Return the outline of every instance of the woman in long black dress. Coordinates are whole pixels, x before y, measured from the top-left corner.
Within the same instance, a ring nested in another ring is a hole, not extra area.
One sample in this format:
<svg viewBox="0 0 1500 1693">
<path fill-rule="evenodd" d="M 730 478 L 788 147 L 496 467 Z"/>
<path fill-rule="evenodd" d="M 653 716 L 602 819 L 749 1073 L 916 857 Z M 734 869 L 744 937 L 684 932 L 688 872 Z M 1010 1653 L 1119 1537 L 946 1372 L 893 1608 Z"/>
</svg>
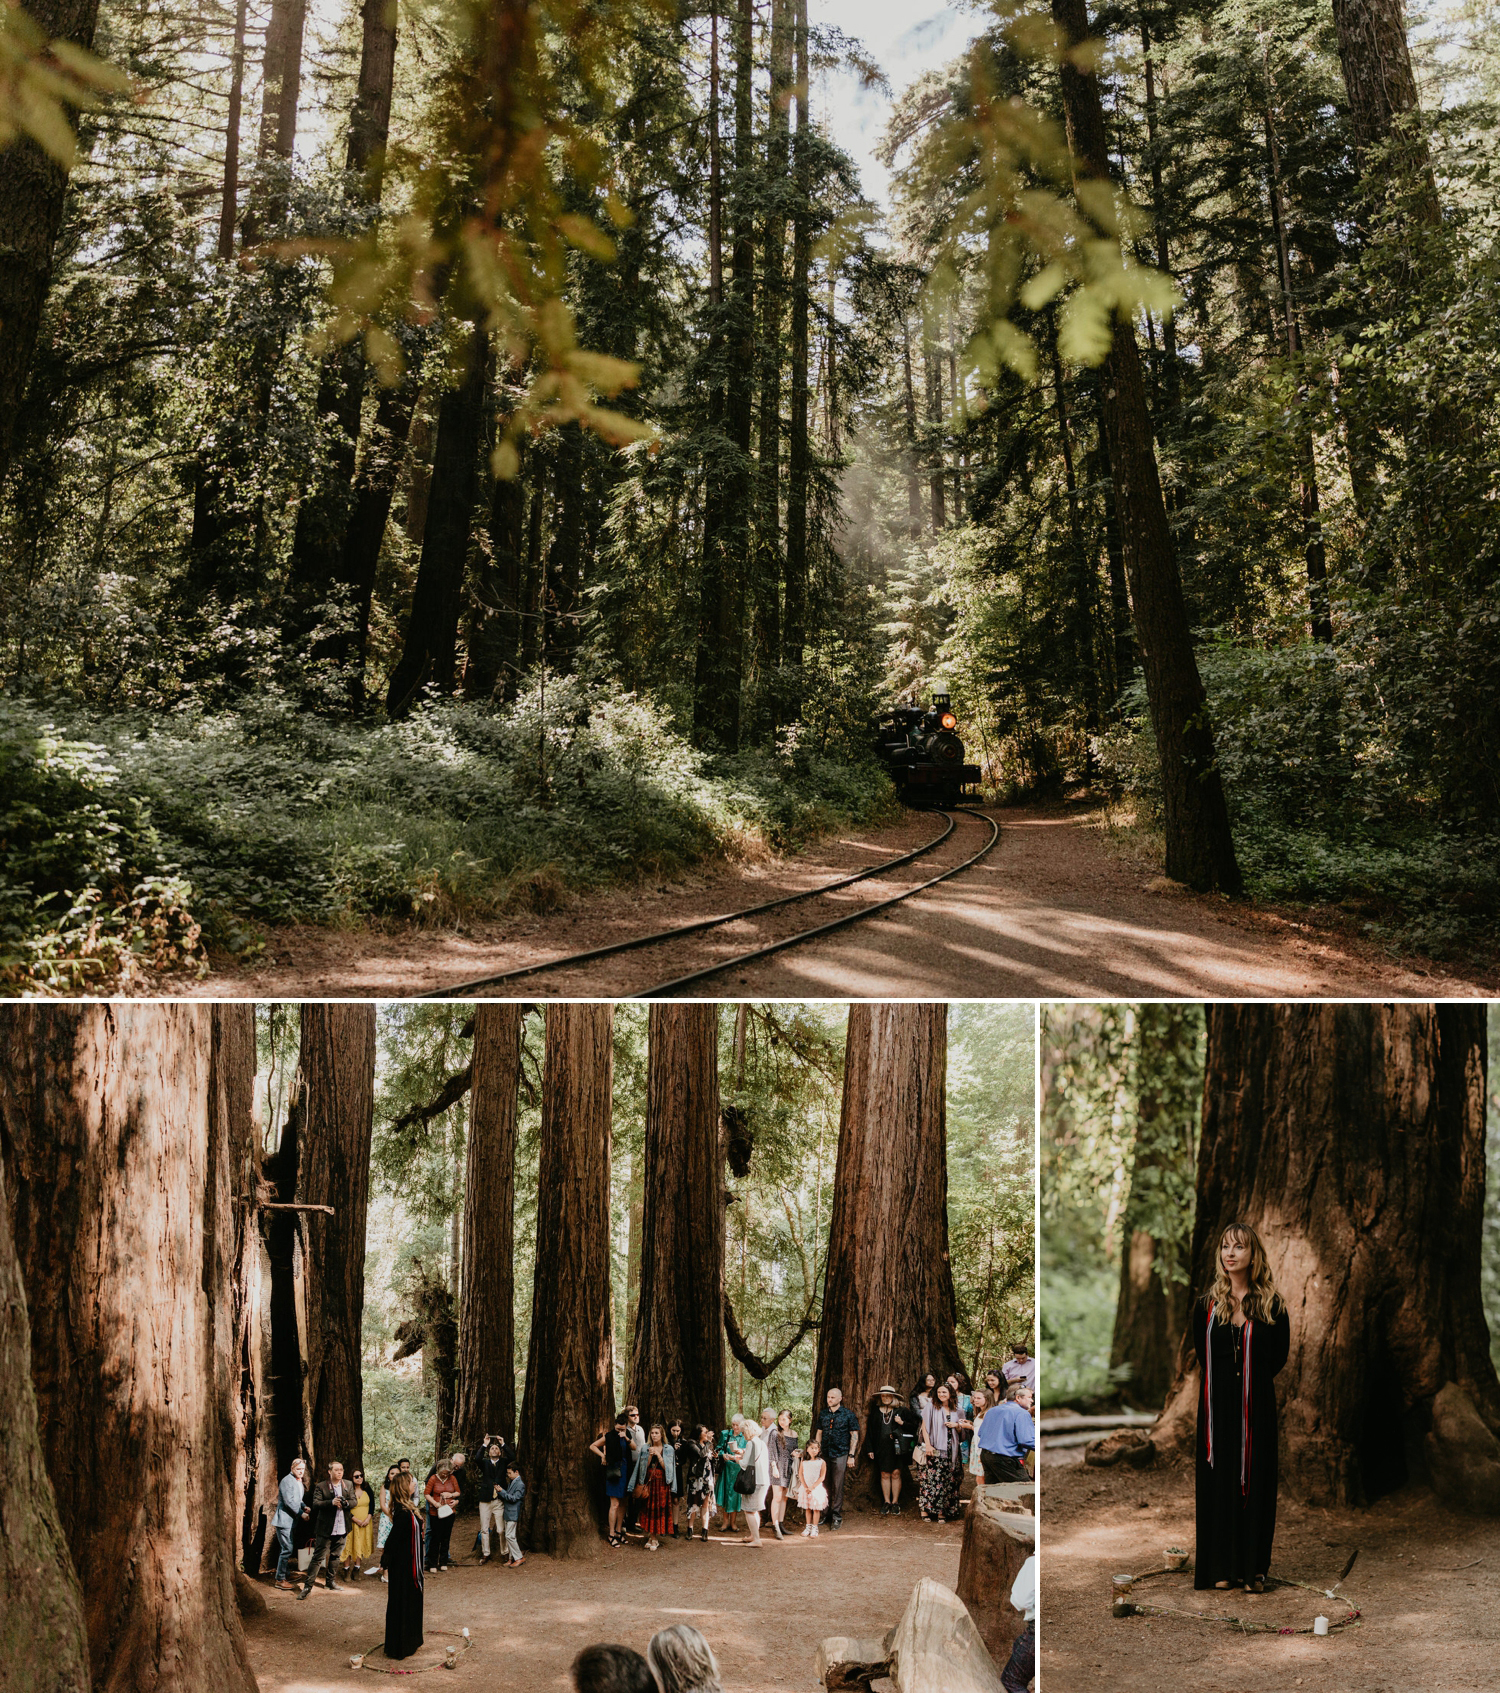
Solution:
<svg viewBox="0 0 1500 1693">
<path fill-rule="evenodd" d="M 1247 1224 L 1232 1222 L 1222 1231 L 1215 1279 L 1194 1314 L 1194 1339 L 1203 1383 L 1198 1400 L 1195 1588 L 1246 1586 L 1261 1593 L 1269 1570 L 1277 1507 L 1278 1435 L 1275 1377 L 1287 1362 L 1290 1339 L 1289 1319 L 1258 1236 Z"/>
<path fill-rule="evenodd" d="M 403 1659 L 415 1653 L 423 1643 L 423 1538 L 421 1522 L 415 1507 L 415 1486 L 410 1473 L 398 1473 L 391 1482 L 392 1526 L 382 1551 L 381 1562 L 389 1577 L 384 1650 L 389 1659 Z"/>
</svg>

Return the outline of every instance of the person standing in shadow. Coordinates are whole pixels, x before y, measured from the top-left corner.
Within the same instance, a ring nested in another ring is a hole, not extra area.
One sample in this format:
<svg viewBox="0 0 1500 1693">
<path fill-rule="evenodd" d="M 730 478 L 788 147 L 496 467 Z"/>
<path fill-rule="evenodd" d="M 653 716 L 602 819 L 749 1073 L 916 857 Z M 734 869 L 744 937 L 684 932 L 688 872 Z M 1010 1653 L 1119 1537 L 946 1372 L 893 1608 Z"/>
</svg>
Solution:
<svg viewBox="0 0 1500 1693">
<path fill-rule="evenodd" d="M 422 1525 L 416 1510 L 414 1481 L 409 1473 L 397 1473 L 391 1484 L 392 1523 L 380 1560 L 388 1578 L 384 1650 L 387 1658 L 399 1660 L 409 1657 L 423 1645 L 424 1555 Z"/>
</svg>

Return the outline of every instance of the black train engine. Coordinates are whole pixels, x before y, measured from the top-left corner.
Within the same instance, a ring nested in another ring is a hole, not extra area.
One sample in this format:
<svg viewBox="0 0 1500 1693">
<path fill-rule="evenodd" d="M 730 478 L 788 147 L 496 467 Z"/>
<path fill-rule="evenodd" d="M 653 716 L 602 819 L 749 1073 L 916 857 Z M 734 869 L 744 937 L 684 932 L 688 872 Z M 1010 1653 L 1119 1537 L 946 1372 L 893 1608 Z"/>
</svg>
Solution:
<svg viewBox="0 0 1500 1693">
<path fill-rule="evenodd" d="M 933 693 L 929 710 L 914 706 L 899 707 L 873 720 L 874 750 L 895 783 L 901 800 L 907 805 L 940 808 L 957 805 L 962 787 L 979 782 L 981 773 L 978 765 L 964 762 L 964 749 L 947 693 Z"/>
</svg>

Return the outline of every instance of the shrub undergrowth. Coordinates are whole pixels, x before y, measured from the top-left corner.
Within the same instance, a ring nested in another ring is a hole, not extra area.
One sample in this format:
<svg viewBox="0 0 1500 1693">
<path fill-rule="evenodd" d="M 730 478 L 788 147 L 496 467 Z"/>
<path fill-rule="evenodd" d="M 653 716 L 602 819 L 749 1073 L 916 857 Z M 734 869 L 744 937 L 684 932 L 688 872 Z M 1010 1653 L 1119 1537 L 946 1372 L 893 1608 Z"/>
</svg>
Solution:
<svg viewBox="0 0 1500 1693">
<path fill-rule="evenodd" d="M 403 721 L 371 725 L 305 717 L 283 700 L 248 705 L 232 713 L 101 717 L 0 700 L 0 982 L 61 990 L 180 964 L 211 947 L 252 955 L 270 925 L 292 922 L 357 925 L 380 917 L 446 922 L 523 908 L 550 910 L 566 892 L 676 872 L 717 852 L 733 856 L 792 846 L 842 822 L 871 820 L 895 813 L 890 783 L 873 763 L 849 763 L 801 750 L 710 756 L 691 748 L 659 707 L 601 682 L 555 677 L 501 712 L 453 701 L 427 707 Z"/>
</svg>

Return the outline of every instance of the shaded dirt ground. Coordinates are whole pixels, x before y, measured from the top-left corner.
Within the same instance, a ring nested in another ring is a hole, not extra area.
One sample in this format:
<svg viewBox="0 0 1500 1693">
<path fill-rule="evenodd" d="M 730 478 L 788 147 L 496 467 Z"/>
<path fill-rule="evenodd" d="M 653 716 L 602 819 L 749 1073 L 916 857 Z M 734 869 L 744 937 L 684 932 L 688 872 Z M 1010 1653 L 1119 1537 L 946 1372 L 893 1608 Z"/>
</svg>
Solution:
<svg viewBox="0 0 1500 1693">
<path fill-rule="evenodd" d="M 567 1668 L 582 1646 L 601 1641 L 622 1642 L 643 1652 L 654 1631 L 687 1621 L 706 1636 L 720 1659 L 725 1693 L 819 1688 L 813 1661 L 819 1642 L 828 1634 L 881 1634 L 898 1619 L 921 1575 L 957 1584 L 962 1524 L 924 1525 L 910 1509 L 899 1519 L 850 1515 L 839 1532 L 802 1540 L 799 1529 L 758 1551 L 715 1535 L 708 1544 L 667 1541 L 657 1553 L 646 1553 L 637 1541 L 587 1561 L 561 1562 L 533 1554 L 515 1571 L 466 1557 L 452 1571 L 427 1578 L 424 1619 L 429 1645 L 441 1645 L 467 1625 L 475 1642 L 453 1673 L 426 1672 L 435 1693 L 455 1684 L 524 1693 L 562 1693 L 571 1686 Z M 348 1669 L 349 1655 L 377 1646 L 383 1639 L 385 1588 L 368 1578 L 341 1595 L 317 1588 L 305 1603 L 260 1583 L 269 1615 L 246 1622 L 250 1656 L 262 1693 L 310 1693 L 317 1689 L 392 1686 L 387 1676 Z M 478 1518 L 464 1517 L 453 1532 L 454 1546 L 471 1546 Z"/>
<path fill-rule="evenodd" d="M 1333 1586 L 1352 1550 L 1360 1553 L 1343 1587 L 1362 1619 L 1325 1637 L 1240 1634 L 1227 1624 L 1180 1617 L 1112 1617 L 1111 1576 L 1159 1567 L 1168 1544 L 1192 1549 L 1194 1533 L 1193 1475 L 1187 1465 L 1143 1472 L 1087 1469 L 1074 1453 L 1067 1467 L 1047 1464 L 1048 1489 L 1043 1524 L 1039 1683 L 1049 1693 L 1099 1689 L 1112 1693 L 1294 1693 L 1299 1687 L 1323 1693 L 1473 1693 L 1500 1688 L 1500 1607 L 1494 1598 L 1500 1566 L 1500 1522 L 1460 1517 L 1440 1507 L 1429 1488 L 1410 1485 L 1366 1510 L 1321 1509 L 1281 1499 L 1271 1573 L 1324 1588 Z M 1314 1593 L 1280 1587 L 1262 1595 L 1193 1592 L 1191 1574 L 1141 1582 L 1134 1596 L 1147 1603 L 1303 1628 L 1319 1613 L 1337 1619 L 1348 1608 Z"/>
<path fill-rule="evenodd" d="M 1080 806 L 995 809 L 1001 839 L 983 863 L 869 921 L 688 988 L 693 996 L 836 997 L 1408 997 L 1465 996 L 1500 991 L 1500 972 L 1392 958 L 1335 914 L 1270 910 L 1190 892 L 1160 878 L 1149 864 L 1110 848 Z M 574 901 L 554 916 L 513 916 L 449 928 L 342 931 L 297 927 L 273 931 L 263 959 L 248 966 L 220 958 L 204 980 L 175 979 L 164 991 L 220 997 L 401 996 L 455 988 L 466 980 L 807 889 L 930 840 L 942 826 L 932 815 L 914 813 L 894 826 L 825 840 L 803 853 L 752 866 L 714 867 L 690 877 Z M 491 990 L 506 995 L 624 997 L 911 887 L 978 850 L 987 831 L 962 817 L 945 845 L 901 870 L 722 930 Z"/>
</svg>

